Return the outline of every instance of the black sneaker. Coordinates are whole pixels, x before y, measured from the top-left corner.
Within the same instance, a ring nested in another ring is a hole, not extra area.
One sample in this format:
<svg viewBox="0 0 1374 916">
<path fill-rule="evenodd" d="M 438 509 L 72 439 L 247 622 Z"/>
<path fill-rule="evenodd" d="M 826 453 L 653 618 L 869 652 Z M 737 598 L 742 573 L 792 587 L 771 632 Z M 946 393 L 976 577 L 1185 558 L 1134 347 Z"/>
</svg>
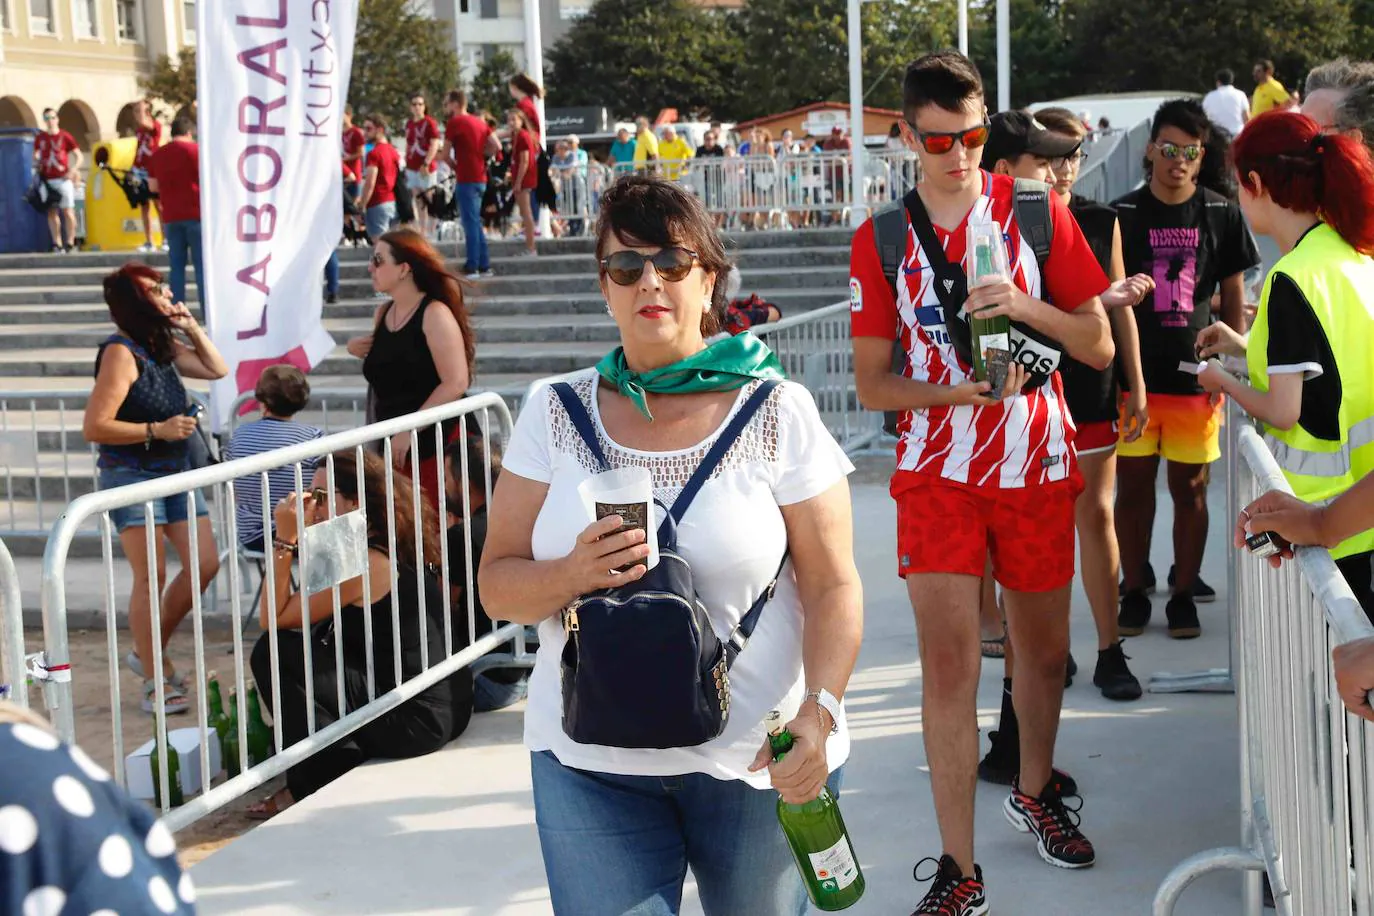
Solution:
<svg viewBox="0 0 1374 916">
<path fill-rule="evenodd" d="M 1145 568 L 1145 572 L 1143 578 L 1142 589 L 1148 594 L 1153 592 L 1157 585 L 1157 579 L 1151 564 L 1147 562 Z M 1124 597 L 1127 592 L 1124 579 L 1119 584 L 1118 592 L 1120 597 Z"/>
<path fill-rule="evenodd" d="M 1013 827 L 1022 832 L 1030 832 L 1036 837 L 1039 854 L 1048 863 L 1057 867 L 1075 869 L 1090 867 L 1095 863 L 1095 853 L 1092 845 L 1079 830 L 1081 803 L 1076 807 L 1066 805 L 1066 799 L 1078 796 L 1060 794 L 1052 785 L 1047 787 L 1038 799 L 1013 788 L 1004 805 L 1004 814 Z"/>
<path fill-rule="evenodd" d="M 1217 595 L 1216 591 L 1202 579 L 1200 575 L 1196 579 L 1191 593 L 1195 603 L 1200 604 L 1216 602 Z M 1171 566 L 1168 576 L 1167 581 L 1170 592 L 1172 592 L 1175 581 L 1175 568 Z"/>
<path fill-rule="evenodd" d="M 990 750 L 980 762 L 978 769 L 978 778 L 982 781 L 999 785 L 1013 785 L 1019 773 L 1019 738 L 1015 735 L 1004 735 L 996 729 L 989 732 Z M 1075 779 L 1067 773 L 1057 769 L 1052 769 L 1051 783 L 1063 794 L 1078 795 L 1078 787 Z"/>
<path fill-rule="evenodd" d="M 1066 666 L 1065 689 L 1071 687 L 1075 676 L 1078 672 L 1078 666 L 1071 653 L 1069 653 Z"/>
<path fill-rule="evenodd" d="M 326 304 L 337 304 L 339 300 L 337 292 L 330 292 L 325 295 L 324 300 Z"/>
<path fill-rule="evenodd" d="M 1129 669 L 1121 642 L 1119 641 L 1107 649 L 1099 651 L 1093 682 L 1101 691 L 1105 698 L 1121 701 L 1129 701 L 1141 698 L 1143 691 L 1139 682 Z"/>
<path fill-rule="evenodd" d="M 973 877 L 965 877 L 951 856 L 943 855 L 937 860 L 929 856 L 917 863 L 913 870 L 914 879 L 919 882 L 932 882 L 931 886 L 911 916 L 983 916 L 989 912 L 981 867 L 975 864 Z M 919 875 L 920 868 L 927 863 L 933 863 L 936 869 L 934 875 L 923 877 Z"/>
<path fill-rule="evenodd" d="M 1200 625 L 1196 606 L 1191 596 L 1184 594 L 1172 596 L 1166 607 L 1168 634 L 1172 639 L 1192 639 L 1200 636 Z"/>
<path fill-rule="evenodd" d="M 1149 622 L 1152 612 L 1152 604 L 1147 592 L 1142 589 L 1126 593 L 1121 599 L 1118 620 L 1119 631 L 1122 636 L 1138 636 L 1142 634 Z"/>
</svg>

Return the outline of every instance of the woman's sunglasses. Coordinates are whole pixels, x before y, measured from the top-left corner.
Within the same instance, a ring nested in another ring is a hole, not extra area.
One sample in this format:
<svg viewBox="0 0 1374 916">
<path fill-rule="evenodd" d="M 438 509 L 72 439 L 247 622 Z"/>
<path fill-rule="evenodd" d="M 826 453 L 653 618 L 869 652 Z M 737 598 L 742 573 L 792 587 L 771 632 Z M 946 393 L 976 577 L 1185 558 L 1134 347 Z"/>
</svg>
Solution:
<svg viewBox="0 0 1374 916">
<path fill-rule="evenodd" d="M 375 268 L 381 267 L 386 263 L 383 257 L 380 253 L 375 253 L 371 256 L 370 261 L 371 265 Z"/>
<path fill-rule="evenodd" d="M 307 495 L 316 505 L 326 505 L 328 501 L 328 491 L 324 488 L 315 487 L 311 489 Z"/>
<path fill-rule="evenodd" d="M 683 279 L 690 273 L 698 253 L 681 247 L 674 246 L 665 248 L 652 255 L 646 255 L 630 250 L 619 251 L 601 260 L 600 267 L 614 283 L 621 286 L 632 286 L 640 280 L 646 263 L 652 262 L 658 275 L 666 281 L 675 282 Z"/>
<path fill-rule="evenodd" d="M 1184 146 L 1168 142 L 1152 144 L 1167 161 L 1177 159 L 1181 154 L 1185 161 L 1192 162 L 1198 160 L 1202 152 L 1202 147 L 1196 143 Z"/>
<path fill-rule="evenodd" d="M 986 144 L 990 130 L 990 121 L 962 131 L 950 132 L 923 132 L 913 129 L 926 152 L 936 156 L 952 150 L 956 141 L 969 150 L 980 148 Z"/>
</svg>

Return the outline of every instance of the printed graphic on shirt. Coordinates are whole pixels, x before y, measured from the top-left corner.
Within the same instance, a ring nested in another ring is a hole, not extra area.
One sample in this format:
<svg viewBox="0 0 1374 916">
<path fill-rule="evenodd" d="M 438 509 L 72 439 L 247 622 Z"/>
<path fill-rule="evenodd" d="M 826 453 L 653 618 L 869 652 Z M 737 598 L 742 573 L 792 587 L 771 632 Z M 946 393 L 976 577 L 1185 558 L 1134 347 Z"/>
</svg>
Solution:
<svg viewBox="0 0 1374 916">
<path fill-rule="evenodd" d="M 850 278 L 850 304 L 851 312 L 856 313 L 861 312 L 863 308 L 863 297 L 862 284 L 858 278 Z"/>
<path fill-rule="evenodd" d="M 1195 228 L 1153 228 L 1149 230 L 1149 242 L 1152 252 L 1151 274 L 1155 282 L 1154 305 L 1161 327 L 1189 327 L 1194 309 L 1194 299 L 1197 277 L 1197 265 L 1200 230 Z"/>
</svg>

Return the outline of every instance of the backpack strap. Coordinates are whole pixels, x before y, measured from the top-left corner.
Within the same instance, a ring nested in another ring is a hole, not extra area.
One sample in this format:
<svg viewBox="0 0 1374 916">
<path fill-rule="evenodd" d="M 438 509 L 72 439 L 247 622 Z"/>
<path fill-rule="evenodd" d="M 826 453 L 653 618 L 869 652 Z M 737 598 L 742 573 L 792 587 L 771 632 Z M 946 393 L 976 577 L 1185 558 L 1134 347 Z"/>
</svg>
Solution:
<svg viewBox="0 0 1374 916">
<path fill-rule="evenodd" d="M 878 252 L 883 272 L 896 303 L 898 297 L 898 284 L 901 267 L 906 256 L 907 240 L 907 217 L 904 202 L 898 201 L 879 209 L 872 218 L 872 226 L 875 248 Z M 891 370 L 894 375 L 906 375 L 908 356 L 901 342 L 901 335 L 899 327 L 893 342 Z M 884 431 L 895 436 L 902 412 L 897 411 L 884 412 Z"/>
<path fill-rule="evenodd" d="M 557 394 L 576 430 L 604 471 L 612 469 L 601 447 L 592 421 L 585 406 L 570 385 L 565 382 L 557 382 L 550 387 Z"/>
<path fill-rule="evenodd" d="M 778 383 L 777 380 L 766 380 L 760 385 L 739 410 L 719 436 L 681 492 L 669 512 L 675 523 L 680 523 L 699 491 L 710 478 Z"/>
<path fill-rule="evenodd" d="M 1053 240 L 1053 224 L 1049 195 L 1051 191 L 1047 184 L 1034 180 L 1017 178 L 1014 183 L 1013 196 L 1013 211 L 1016 222 L 1022 234 L 1030 243 L 1042 273 L 1050 254 Z"/>
<path fill-rule="evenodd" d="M 752 606 L 741 618 L 724 643 L 727 669 L 732 666 L 736 658 L 746 647 L 764 608 L 772 599 L 790 556 L 790 549 L 785 549 L 776 573 Z"/>
</svg>

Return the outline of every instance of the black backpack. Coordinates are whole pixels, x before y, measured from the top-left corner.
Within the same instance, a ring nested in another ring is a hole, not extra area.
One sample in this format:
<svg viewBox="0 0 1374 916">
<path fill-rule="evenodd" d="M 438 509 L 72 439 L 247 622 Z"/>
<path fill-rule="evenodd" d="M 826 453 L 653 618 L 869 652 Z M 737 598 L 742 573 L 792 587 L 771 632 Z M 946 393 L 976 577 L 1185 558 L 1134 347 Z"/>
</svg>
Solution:
<svg viewBox="0 0 1374 916">
<path fill-rule="evenodd" d="M 907 251 L 907 226 L 912 225 L 938 276 L 942 269 L 963 275 L 959 265 L 948 265 L 918 193 L 914 188 L 903 200 L 889 205 L 876 212 L 872 220 L 875 247 L 894 299 L 898 296 L 898 279 Z M 1053 241 L 1053 226 L 1049 196 L 1051 189 L 1047 184 L 1027 179 L 1015 179 L 1013 193 L 1013 215 L 1020 232 L 1029 241 L 1043 275 Z M 1032 374 L 1024 390 L 1030 390 L 1043 384 L 1058 367 L 1062 354 L 1060 345 L 1022 323 L 1013 322 L 1011 334 L 1013 354 Z M 958 313 L 967 294 L 965 281 L 955 302 L 953 292 L 956 283 L 936 284 L 952 345 L 963 364 L 972 365 L 971 334 L 968 323 Z M 898 337 L 893 343 L 893 374 L 905 375 L 910 360 Z M 887 434 L 896 436 L 902 411 L 885 411 L 883 429 Z"/>
<path fill-rule="evenodd" d="M 396 220 L 398 224 L 404 225 L 412 222 L 416 219 L 413 198 L 413 191 L 409 187 L 405 168 L 398 168 L 393 190 L 396 208 Z"/>
</svg>

